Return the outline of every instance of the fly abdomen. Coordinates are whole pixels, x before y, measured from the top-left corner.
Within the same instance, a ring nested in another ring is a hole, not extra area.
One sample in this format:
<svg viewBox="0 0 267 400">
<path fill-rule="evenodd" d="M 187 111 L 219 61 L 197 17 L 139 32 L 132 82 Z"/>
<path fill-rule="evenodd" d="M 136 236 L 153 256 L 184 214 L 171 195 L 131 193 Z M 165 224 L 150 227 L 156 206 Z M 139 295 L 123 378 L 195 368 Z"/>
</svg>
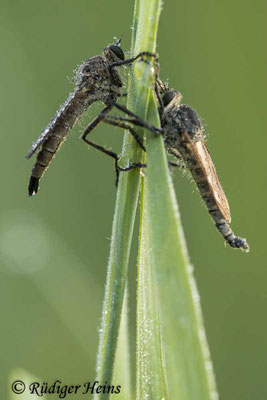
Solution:
<svg viewBox="0 0 267 400">
<path fill-rule="evenodd" d="M 55 155 L 55 154 L 63 142 L 64 141 L 64 137 L 57 136 L 53 135 L 55 136 L 48 137 L 48 139 L 43 143 L 42 148 L 37 155 L 36 161 L 33 167 L 31 176 L 32 175 L 36 178 L 40 179 L 49 165 Z"/>
<path fill-rule="evenodd" d="M 232 230 L 230 226 L 227 222 L 226 220 L 222 219 L 221 221 L 215 224 L 220 233 L 221 233 L 230 246 L 234 248 L 240 248 L 246 251 L 247 252 L 249 252 L 249 247 L 246 240 L 235 235 Z"/>
<path fill-rule="evenodd" d="M 210 213 L 212 210 L 216 210 L 219 212 L 218 208 L 217 210 L 216 200 L 214 197 L 214 192 L 211 190 L 210 185 L 201 168 L 196 168 L 191 170 L 191 172 L 196 183 L 199 191 Z M 219 218 L 222 218 L 222 216 L 220 213 L 221 217 Z"/>
<path fill-rule="evenodd" d="M 189 164 L 188 166 L 188 162 L 186 162 L 194 179 L 196 183 L 202 181 L 206 179 L 205 174 L 202 168 L 197 164 L 196 166 L 192 167 Z"/>
<path fill-rule="evenodd" d="M 40 179 L 43 175 L 45 171 L 48 167 L 54 156 L 57 150 L 60 146 L 62 142 L 62 139 L 60 139 L 57 147 L 53 150 L 48 150 L 44 148 L 47 142 L 51 141 L 49 139 L 53 139 L 53 137 L 51 137 L 43 144 L 41 151 L 38 153 L 36 161 L 33 167 L 30 179 L 28 189 L 28 193 L 30 197 L 38 192 L 39 182 Z"/>
<path fill-rule="evenodd" d="M 231 228 L 229 224 L 223 217 L 221 213 L 217 207 L 213 208 L 215 209 L 210 209 L 209 212 L 211 215 L 213 219 L 218 230 L 230 246 L 234 248 L 239 248 L 244 250 L 247 252 L 249 251 L 249 247 L 247 242 L 246 239 L 241 238 L 235 235 Z"/>
<path fill-rule="evenodd" d="M 197 166 L 195 168 L 191 168 L 190 170 L 193 177 L 196 183 L 200 193 L 208 209 L 209 210 L 215 207 L 216 205 L 216 201 L 210 187 L 210 185 L 204 172 L 202 168 L 201 168 Z"/>
<path fill-rule="evenodd" d="M 194 178 L 200 193 L 214 221 L 217 228 L 229 245 L 234 248 L 239 248 L 244 250 L 247 252 L 249 251 L 249 247 L 246 240 L 235 235 L 232 230 L 229 224 L 224 217 L 217 206 L 216 200 L 214 196 L 214 192 L 211 190 L 210 185 L 202 169 L 196 166 L 195 168 L 191 168 L 191 172 Z"/>
<path fill-rule="evenodd" d="M 28 194 L 31 196 L 37 193 L 40 179 L 43 175 L 58 150 L 63 143 L 68 133 L 88 105 L 84 98 L 80 98 L 79 94 L 74 92 L 69 97 L 67 101 L 62 105 L 55 118 L 50 123 L 45 130 L 47 138 L 41 143 L 41 149 L 37 155 L 36 161 L 33 167 L 28 188 Z"/>
<path fill-rule="evenodd" d="M 207 181 L 207 180 L 201 180 L 197 182 L 197 186 L 202 196 L 207 195 L 211 194 L 210 193 L 210 189 L 209 184 Z"/>
</svg>

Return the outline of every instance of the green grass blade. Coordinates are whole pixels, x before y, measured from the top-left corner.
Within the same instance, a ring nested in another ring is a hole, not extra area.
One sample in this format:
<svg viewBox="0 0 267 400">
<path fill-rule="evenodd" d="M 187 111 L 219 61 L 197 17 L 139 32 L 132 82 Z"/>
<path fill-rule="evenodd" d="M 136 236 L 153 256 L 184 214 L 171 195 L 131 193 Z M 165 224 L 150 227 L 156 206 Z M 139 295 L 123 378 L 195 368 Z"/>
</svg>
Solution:
<svg viewBox="0 0 267 400">
<path fill-rule="evenodd" d="M 165 379 L 162 360 L 161 343 L 158 314 L 158 305 L 156 295 L 151 277 L 151 266 L 149 248 L 150 249 L 147 217 L 147 197 L 142 189 L 142 198 L 140 232 L 139 262 L 138 271 L 137 304 L 137 399 L 167 399 Z M 139 1 L 139 11 L 136 36 L 135 53 L 144 50 L 155 52 L 156 48 L 156 39 L 161 5 L 161 1 L 144 1 Z M 154 79 L 149 70 L 145 69 L 143 64 L 136 64 L 134 70 L 134 74 L 135 82 L 133 91 L 137 100 L 143 95 L 144 91 L 143 85 L 150 89 L 148 94 L 151 95 L 153 89 Z M 146 119 L 146 108 L 137 101 L 133 105 L 136 113 L 142 118 Z"/>
<path fill-rule="evenodd" d="M 128 291 L 126 286 L 125 294 L 123 304 L 121 320 L 118 341 L 118 343 L 115 360 L 114 375 L 113 382 L 114 386 L 120 386 L 119 400 L 133 400 L 134 398 L 131 381 L 130 353 L 129 343 L 128 310 Z M 114 400 L 118 398 L 118 393 L 111 394 L 111 400 Z"/>
<path fill-rule="evenodd" d="M 193 400 L 200 400 L 217 399 L 217 395 L 214 376 L 202 320 L 199 298 L 187 252 L 185 241 L 174 191 L 168 168 L 167 160 L 162 137 L 155 137 L 148 132 L 147 137 L 147 159 L 148 167 L 146 171 L 147 184 L 145 188 L 148 202 L 144 204 L 146 208 L 150 249 L 152 273 L 159 301 L 160 313 L 160 324 L 164 350 L 166 358 L 167 380 L 168 392 L 170 399 Z M 149 122 L 154 125 L 159 125 L 158 116 L 153 95 L 151 96 L 148 117 Z"/>
<path fill-rule="evenodd" d="M 127 276 L 130 247 L 131 243 L 138 196 L 139 176 L 135 171 L 130 174 L 122 174 L 119 185 L 114 218 L 112 234 L 110 256 L 108 266 L 107 279 L 100 332 L 100 341 L 97 358 L 97 375 L 96 379 L 101 383 L 107 382 L 112 385 L 113 369 L 116 350 L 117 339 L 119 331 L 122 307 Z M 95 394 L 96 400 L 108 399 L 110 395 L 102 394 Z"/>
<path fill-rule="evenodd" d="M 96 379 L 101 383 L 105 382 L 112 383 L 114 362 L 121 315 L 122 306 L 127 276 L 129 257 L 134 221 L 136 213 L 140 177 L 139 170 L 128 173 L 121 173 L 117 194 L 111 241 L 111 245 L 106 284 L 100 332 L 100 339 L 97 357 L 97 374 Z M 155 46 L 159 12 L 159 0 L 148 1 L 138 0 L 135 7 L 134 24 L 131 54 L 137 54 L 140 50 L 155 51 Z M 143 62 L 136 62 L 134 66 L 134 74 L 132 71 L 129 81 L 127 106 L 142 118 L 146 119 L 149 95 L 151 89 L 153 77 L 153 70 L 150 65 Z M 132 159 L 135 163 L 141 161 L 141 150 L 126 132 L 123 147 L 122 162 L 128 164 Z M 95 400 L 109 399 L 109 394 L 95 394 Z M 142 31 L 138 28 L 141 18 L 143 27 L 147 21 L 145 34 L 142 38 Z M 140 93 L 137 98 L 136 92 Z"/>
<path fill-rule="evenodd" d="M 138 271 L 137 300 L 137 400 L 148 399 L 167 399 L 167 394 L 162 357 L 158 303 L 155 289 L 152 278 L 152 269 L 149 238 L 150 240 L 147 209 L 148 211 L 147 196 L 147 190 L 144 191 L 145 182 L 143 182 L 141 199 L 140 232 L 140 237 Z"/>
</svg>

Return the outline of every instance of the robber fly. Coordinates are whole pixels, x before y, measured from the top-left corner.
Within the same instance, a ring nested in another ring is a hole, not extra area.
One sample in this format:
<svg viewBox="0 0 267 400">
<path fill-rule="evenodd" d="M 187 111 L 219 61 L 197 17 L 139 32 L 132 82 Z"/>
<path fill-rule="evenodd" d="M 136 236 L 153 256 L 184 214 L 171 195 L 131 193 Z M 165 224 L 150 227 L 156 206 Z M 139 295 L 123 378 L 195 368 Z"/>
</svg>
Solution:
<svg viewBox="0 0 267 400">
<path fill-rule="evenodd" d="M 154 53 L 143 52 L 132 58 L 125 60 L 124 51 L 119 47 L 120 41 L 115 44 L 110 45 L 104 49 L 103 55 L 98 55 L 88 59 L 78 67 L 74 78 L 75 88 L 58 110 L 56 115 L 42 132 L 38 139 L 33 143 L 31 148 L 27 153 L 26 158 L 30 158 L 39 148 L 40 150 L 32 170 L 28 188 L 28 193 L 30 197 L 38 192 L 39 181 L 42 176 L 65 139 L 68 133 L 86 109 L 96 101 L 102 101 L 106 106 L 94 120 L 90 124 L 83 133 L 82 138 L 86 143 L 101 151 L 115 159 L 115 166 L 118 182 L 118 172 L 123 169 L 118 167 L 118 155 L 92 142 L 87 139 L 88 134 L 92 131 L 111 109 L 115 107 L 129 115 L 135 118 L 135 115 L 125 107 L 117 103 L 118 98 L 121 96 L 122 80 L 116 68 L 133 62 L 137 59 L 146 56 L 156 57 Z M 130 127 L 128 128 L 141 147 L 144 148 L 141 140 Z M 155 132 L 160 130 L 147 124 L 147 128 Z"/>
<path fill-rule="evenodd" d="M 157 80 L 156 87 L 157 96 L 160 103 L 159 111 L 160 115 L 161 125 L 164 131 L 163 137 L 167 150 L 185 165 L 189 169 L 201 195 L 215 223 L 216 227 L 231 247 L 243 249 L 247 252 L 250 250 L 246 240 L 235 235 L 230 227 L 231 217 L 229 205 L 225 194 L 218 177 L 216 170 L 205 142 L 205 136 L 203 124 L 197 112 L 187 105 L 181 103 L 182 95 L 179 91 L 173 90 L 169 90 L 168 85 L 164 85 L 160 80 Z"/>
<path fill-rule="evenodd" d="M 179 161 L 175 163 L 169 162 L 170 165 L 188 168 L 213 219 L 217 228 L 231 247 L 243 249 L 247 252 L 250 250 L 246 240 L 235 235 L 230 227 L 231 217 L 229 205 L 225 194 L 221 185 L 214 165 L 205 142 L 205 136 L 203 124 L 197 112 L 189 106 L 184 104 L 180 104 L 182 97 L 181 92 L 174 90 L 169 90 L 168 85 L 163 83 L 157 77 L 155 88 L 156 94 L 160 105 L 159 112 L 164 141 L 167 151 Z M 137 117 L 131 119 L 127 118 L 109 115 L 105 117 L 105 122 L 111 122 L 115 125 L 127 128 L 126 122 L 135 125 L 145 127 L 146 122 Z M 144 168 L 147 164 L 134 164 L 130 169 L 137 167 Z"/>
</svg>

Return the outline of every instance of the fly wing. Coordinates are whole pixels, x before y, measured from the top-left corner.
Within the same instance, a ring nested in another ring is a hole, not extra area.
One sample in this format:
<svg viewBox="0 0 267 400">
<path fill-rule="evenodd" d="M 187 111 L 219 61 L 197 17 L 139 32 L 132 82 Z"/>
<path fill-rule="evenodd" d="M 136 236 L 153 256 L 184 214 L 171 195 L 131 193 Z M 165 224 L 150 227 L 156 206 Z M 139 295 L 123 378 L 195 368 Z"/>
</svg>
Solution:
<svg viewBox="0 0 267 400">
<path fill-rule="evenodd" d="M 231 221 L 231 217 L 229 205 L 225 194 L 220 182 L 214 165 L 206 145 L 204 141 L 200 141 L 194 142 L 190 141 L 191 146 L 194 153 L 197 158 L 202 169 L 207 178 L 210 188 L 216 202 L 217 206 L 222 214 L 226 221 L 230 223 Z"/>
</svg>

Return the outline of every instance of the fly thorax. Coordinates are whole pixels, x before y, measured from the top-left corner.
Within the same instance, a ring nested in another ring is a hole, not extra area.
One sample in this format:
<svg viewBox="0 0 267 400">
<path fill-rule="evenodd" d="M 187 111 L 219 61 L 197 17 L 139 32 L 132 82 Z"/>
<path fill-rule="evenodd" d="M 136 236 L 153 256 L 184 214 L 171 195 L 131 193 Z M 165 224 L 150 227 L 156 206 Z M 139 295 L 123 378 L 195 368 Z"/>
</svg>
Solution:
<svg viewBox="0 0 267 400">
<path fill-rule="evenodd" d="M 173 112 L 173 109 L 169 109 L 164 111 L 161 120 L 161 124 L 164 131 L 163 137 L 164 137 L 165 144 L 167 148 L 174 148 L 178 149 L 179 146 L 181 141 L 181 132 L 176 120 L 176 113 Z"/>
<path fill-rule="evenodd" d="M 121 76 L 118 70 L 119 69 L 113 68 L 111 69 L 110 70 L 110 76 L 112 85 L 116 87 L 117 88 L 121 88 L 123 86 Z"/>
<path fill-rule="evenodd" d="M 106 65 L 105 60 L 102 56 L 95 56 L 90 59 L 86 60 L 83 64 L 80 65 L 76 71 L 75 80 L 76 86 L 92 92 L 97 90 L 102 87 L 107 87 L 110 85 L 111 81 L 109 70 Z"/>
<path fill-rule="evenodd" d="M 189 133 L 191 141 L 192 140 L 196 140 L 194 141 L 201 140 L 202 137 L 203 139 L 203 131 L 204 131 L 202 122 L 199 116 L 196 111 L 189 106 L 187 105 L 180 105 L 176 110 L 174 117 L 175 120 L 177 125 L 177 129 L 180 133 L 187 132 Z"/>
<path fill-rule="evenodd" d="M 181 136 L 179 132 L 174 128 L 176 127 L 171 125 L 167 125 L 164 127 L 163 125 L 164 132 L 163 136 L 164 138 L 165 146 L 168 148 L 173 148 L 178 149 L 181 142 Z"/>
</svg>

